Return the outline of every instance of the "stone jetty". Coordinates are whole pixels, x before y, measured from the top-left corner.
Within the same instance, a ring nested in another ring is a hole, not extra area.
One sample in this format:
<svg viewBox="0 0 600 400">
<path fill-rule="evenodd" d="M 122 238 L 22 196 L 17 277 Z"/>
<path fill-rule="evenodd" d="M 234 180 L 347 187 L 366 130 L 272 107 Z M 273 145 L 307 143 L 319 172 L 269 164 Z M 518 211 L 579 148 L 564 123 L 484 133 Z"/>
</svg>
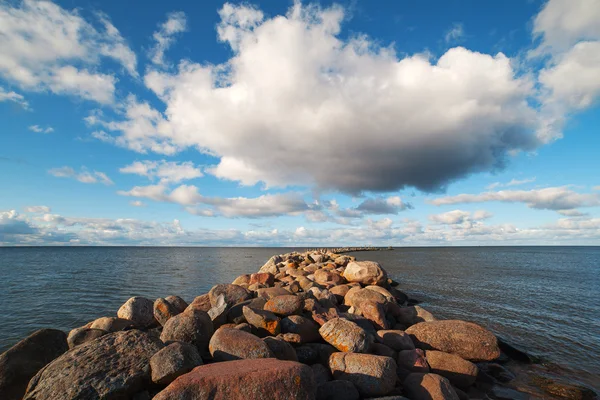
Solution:
<svg viewBox="0 0 600 400">
<path fill-rule="evenodd" d="M 51 400 L 84 399 L 184 400 L 222 399 L 226 400 L 291 399 L 342 400 L 375 399 L 385 400 L 527 399 L 529 394 L 518 391 L 510 382 L 515 376 L 503 365 L 511 359 L 527 360 L 527 356 L 499 340 L 492 332 L 472 322 L 456 320 L 439 320 L 428 311 L 414 304 L 378 262 L 356 260 L 353 256 L 317 251 L 272 256 L 257 273 L 236 277 L 231 284 L 219 284 L 188 302 L 174 295 L 153 300 L 141 297 L 131 297 L 113 315 L 97 319 L 68 333 L 50 329 L 41 330 L 24 339 L 0 356 L 0 400 Z"/>
</svg>

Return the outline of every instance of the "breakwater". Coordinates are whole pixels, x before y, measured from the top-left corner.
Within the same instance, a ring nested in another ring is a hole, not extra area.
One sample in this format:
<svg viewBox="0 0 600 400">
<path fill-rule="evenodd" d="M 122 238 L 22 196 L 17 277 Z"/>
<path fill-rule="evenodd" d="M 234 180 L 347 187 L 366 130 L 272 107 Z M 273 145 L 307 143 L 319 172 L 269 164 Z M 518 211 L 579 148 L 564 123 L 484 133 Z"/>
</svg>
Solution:
<svg viewBox="0 0 600 400">
<path fill-rule="evenodd" d="M 195 392 L 200 399 L 205 389 L 219 396 L 210 398 L 255 398 L 248 393 L 269 393 L 270 398 L 327 398 L 327 393 L 344 393 L 345 398 L 366 398 L 383 394 L 419 398 L 420 390 L 442 390 L 446 399 L 465 394 L 475 397 L 487 393 L 508 393 L 517 389 L 503 383 L 510 372 L 502 365 L 517 354 L 482 327 L 462 321 L 440 321 L 419 306 L 407 306 L 409 299 L 387 275 L 386 270 L 376 263 L 355 261 L 353 257 L 328 253 L 290 254 L 272 257 L 258 273 L 239 276 L 231 284 L 217 285 L 207 293 L 199 295 L 189 304 L 175 295 L 154 300 L 132 297 L 112 316 L 100 318 L 70 332 L 68 337 L 60 331 L 44 330 L 23 341 L 0 358 L 0 371 L 10 371 L 13 378 L 23 364 L 10 364 L 10 360 L 29 360 L 27 367 L 33 369 L 56 357 L 30 380 L 25 398 L 82 398 L 92 387 L 106 397 L 179 398 Z M 436 342 L 438 336 L 455 336 L 466 330 L 473 341 L 463 342 Z M 444 370 L 451 359 L 460 373 Z M 49 350 L 42 358 L 34 348 Z M 98 376 L 108 376 L 109 380 L 95 381 Z M 63 394 L 64 386 L 76 391 Z M 358 375 L 368 381 L 352 380 Z M 24 378 L 30 371 L 19 371 Z M 0 398 L 5 393 L 0 383 Z"/>
</svg>

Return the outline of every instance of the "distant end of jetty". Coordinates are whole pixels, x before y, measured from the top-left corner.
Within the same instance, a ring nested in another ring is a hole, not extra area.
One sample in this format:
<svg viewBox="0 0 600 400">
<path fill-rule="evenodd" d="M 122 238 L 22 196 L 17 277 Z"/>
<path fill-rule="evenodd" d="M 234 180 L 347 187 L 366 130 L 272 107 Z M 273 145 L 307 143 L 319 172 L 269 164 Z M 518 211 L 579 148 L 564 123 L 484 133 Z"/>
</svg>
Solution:
<svg viewBox="0 0 600 400">
<path fill-rule="evenodd" d="M 362 246 L 361 246 L 356 247 L 349 247 L 327 248 L 312 249 L 308 251 L 311 252 L 330 253 L 337 254 L 348 253 L 352 252 L 373 251 L 381 251 L 394 250 L 394 247 L 391 246 L 387 247 Z"/>
</svg>

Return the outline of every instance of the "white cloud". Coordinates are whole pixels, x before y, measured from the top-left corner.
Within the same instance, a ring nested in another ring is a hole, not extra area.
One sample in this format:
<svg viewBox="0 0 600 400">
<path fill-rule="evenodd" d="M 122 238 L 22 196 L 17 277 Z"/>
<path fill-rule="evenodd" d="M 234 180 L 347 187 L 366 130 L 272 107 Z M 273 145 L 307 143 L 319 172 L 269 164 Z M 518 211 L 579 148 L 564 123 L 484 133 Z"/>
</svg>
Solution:
<svg viewBox="0 0 600 400">
<path fill-rule="evenodd" d="M 461 41 L 464 37 L 465 36 L 464 27 L 462 23 L 454 23 L 452 27 L 446 33 L 444 38 L 445 38 L 446 43 L 453 43 Z"/>
<path fill-rule="evenodd" d="M 24 211 L 30 213 L 49 213 L 51 210 L 51 208 L 47 206 L 29 206 L 24 208 Z"/>
<path fill-rule="evenodd" d="M 90 171 L 83 167 L 81 168 L 80 172 L 76 172 L 73 168 L 66 166 L 63 167 L 55 168 L 49 170 L 48 173 L 56 177 L 65 178 L 70 178 L 75 179 L 83 183 L 101 183 L 105 185 L 113 185 L 114 183 L 105 173 L 97 171 Z"/>
<path fill-rule="evenodd" d="M 194 166 L 193 162 L 169 162 L 165 160 L 153 161 L 146 160 L 144 161 L 136 161 L 131 164 L 120 169 L 120 173 L 138 174 L 136 175 L 144 176 L 150 179 L 157 179 L 163 184 L 182 182 L 180 181 L 194 179 L 204 176 L 199 168 Z"/>
<path fill-rule="evenodd" d="M 44 128 L 45 127 L 41 127 L 38 125 L 31 125 L 33 126 L 29 126 L 28 129 L 34 132 L 39 133 L 45 133 L 45 134 L 54 132 L 54 130 L 53 128 L 49 126 Z"/>
<path fill-rule="evenodd" d="M 168 15 L 167 21 L 160 25 L 160 29 L 153 34 L 153 39 L 157 42 L 150 51 L 149 55 L 153 63 L 160 66 L 165 66 L 164 55 L 165 51 L 174 43 L 174 36 L 186 30 L 186 15 L 182 12 L 173 12 Z"/>
<path fill-rule="evenodd" d="M 133 201 L 130 201 L 130 205 L 131 205 L 135 207 L 144 207 L 147 205 L 144 202 L 137 200 Z"/>
<path fill-rule="evenodd" d="M 217 27 L 219 39 L 229 44 L 235 55 L 225 64 L 216 65 L 182 62 L 176 74 L 149 70 L 143 81 L 165 102 L 165 115 L 145 103 L 130 97 L 125 103 L 126 113 L 119 122 L 96 118 L 88 122 L 104 127 L 102 139 L 141 152 L 151 151 L 163 154 L 172 154 L 187 148 L 196 148 L 221 159 L 217 165 L 206 170 L 220 178 L 238 181 L 247 186 L 262 181 L 266 186 L 311 185 L 355 194 L 362 191 L 389 191 L 406 186 L 414 186 L 424 190 L 436 190 L 453 180 L 475 172 L 491 170 L 501 166 L 509 152 L 534 149 L 540 143 L 532 132 L 538 122 L 536 111 L 526 103 L 534 85 L 525 77 L 520 77 L 504 54 L 486 55 L 458 47 L 449 50 L 433 63 L 422 53 L 399 59 L 391 48 L 382 48 L 365 36 L 356 36 L 344 41 L 339 35 L 345 14 L 341 7 L 322 8 L 295 3 L 286 16 L 267 18 L 257 9 L 227 4 L 221 11 L 222 22 Z"/>
<path fill-rule="evenodd" d="M 51 2 L 43 1 L 25 0 L 19 3 L 7 2 L 0 2 L 0 76 L 20 86 L 25 90 L 40 91 L 50 90 L 55 93 L 73 95 L 104 104 L 113 103 L 116 78 L 111 75 L 94 72 L 102 57 L 111 58 L 121 64 L 131 74 L 137 77 L 135 54 L 131 51 L 118 31 L 104 15 L 99 15 L 98 20 L 103 29 L 99 30 L 80 16 L 77 10 L 69 11 Z"/>
<path fill-rule="evenodd" d="M 29 109 L 29 105 L 27 101 L 25 100 L 24 96 L 13 91 L 8 92 L 4 88 L 0 86 L 0 102 L 7 101 L 13 102 L 18 104 L 20 105 L 25 109 Z"/>
<path fill-rule="evenodd" d="M 479 210 L 472 213 L 467 211 L 459 210 L 454 210 L 440 214 L 431 215 L 428 217 L 432 222 L 440 224 L 453 225 L 457 224 L 470 223 L 475 221 L 479 221 L 493 217 L 492 214 L 484 210 Z"/>
<path fill-rule="evenodd" d="M 549 187 L 549 188 L 529 190 L 530 191 L 520 190 L 509 190 L 494 192 L 487 192 L 479 194 L 461 194 L 453 196 L 442 197 L 428 200 L 427 202 L 436 206 L 457 204 L 489 202 L 494 201 L 512 203 L 525 203 L 528 207 L 536 209 L 561 210 L 569 210 L 581 207 L 591 207 L 600 205 L 600 194 L 593 194 L 577 193 L 566 187 Z"/>
<path fill-rule="evenodd" d="M 513 179 L 507 183 L 495 182 L 487 186 L 486 189 L 494 189 L 498 187 L 506 187 L 517 186 L 529 183 L 535 182 L 536 178 L 534 176 L 533 178 L 529 178 L 518 180 L 520 179 Z"/>
</svg>

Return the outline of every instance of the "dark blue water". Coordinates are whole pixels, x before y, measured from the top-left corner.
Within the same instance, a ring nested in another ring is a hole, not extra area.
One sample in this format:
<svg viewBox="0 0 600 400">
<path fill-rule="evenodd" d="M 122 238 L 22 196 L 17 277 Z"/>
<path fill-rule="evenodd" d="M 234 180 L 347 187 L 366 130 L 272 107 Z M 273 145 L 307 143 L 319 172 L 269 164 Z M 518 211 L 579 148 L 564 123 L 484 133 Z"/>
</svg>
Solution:
<svg viewBox="0 0 600 400">
<path fill-rule="evenodd" d="M 550 365 L 556 365 L 565 377 L 600 390 L 600 247 L 493 247 L 453 248 L 406 248 L 389 251 L 354 253 L 359 258 L 379 261 L 408 294 L 425 302 L 421 305 L 440 317 L 467 319 L 483 324 L 505 339 L 540 357 Z M 51 327 L 68 330 L 102 316 L 114 316 L 122 303 L 135 294 L 153 299 L 177 293 L 188 301 L 208 291 L 214 284 L 230 282 L 240 274 L 254 272 L 272 255 L 287 252 L 292 249 L 270 248 L 126 248 L 79 247 L 75 248 L 0 248 L 0 352 L 5 350 L 36 329 Z"/>
</svg>

